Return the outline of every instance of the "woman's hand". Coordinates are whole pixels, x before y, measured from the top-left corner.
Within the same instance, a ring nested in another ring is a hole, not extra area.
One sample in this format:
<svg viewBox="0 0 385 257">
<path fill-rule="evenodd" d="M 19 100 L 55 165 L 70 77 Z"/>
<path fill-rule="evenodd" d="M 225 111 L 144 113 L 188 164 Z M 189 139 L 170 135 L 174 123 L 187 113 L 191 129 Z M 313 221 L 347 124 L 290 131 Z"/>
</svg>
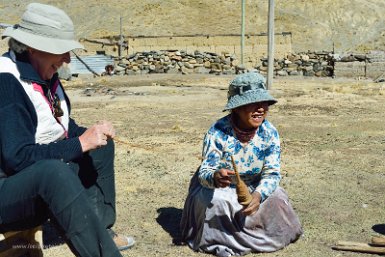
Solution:
<svg viewBox="0 0 385 257">
<path fill-rule="evenodd" d="M 107 121 L 102 121 L 87 129 L 79 138 L 82 148 L 83 152 L 86 152 L 90 150 L 98 148 L 107 144 L 107 139 L 112 138 L 114 138 L 115 134 L 115 131 L 111 123 Z"/>
<path fill-rule="evenodd" d="M 252 195 L 252 200 L 248 206 L 244 209 L 241 211 L 245 214 L 243 215 L 249 215 L 257 211 L 258 211 L 260 204 L 261 200 L 261 196 L 259 192 L 254 192 Z"/>
<path fill-rule="evenodd" d="M 234 171 L 223 168 L 218 171 L 214 173 L 214 183 L 216 187 L 221 187 L 223 188 L 229 186 L 231 182 L 232 181 L 230 176 L 235 174 L 235 172 Z"/>
</svg>

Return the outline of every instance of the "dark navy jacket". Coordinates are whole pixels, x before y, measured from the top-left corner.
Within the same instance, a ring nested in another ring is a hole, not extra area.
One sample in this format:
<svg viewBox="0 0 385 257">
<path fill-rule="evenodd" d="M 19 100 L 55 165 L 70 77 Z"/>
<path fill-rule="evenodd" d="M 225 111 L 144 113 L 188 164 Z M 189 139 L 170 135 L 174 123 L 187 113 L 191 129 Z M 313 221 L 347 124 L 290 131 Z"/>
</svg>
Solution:
<svg viewBox="0 0 385 257">
<path fill-rule="evenodd" d="M 78 137 L 87 129 L 80 127 L 70 118 L 68 130 L 68 139 L 43 145 L 35 144 L 35 135 L 37 124 L 37 115 L 34 106 L 18 80 L 11 73 L 0 73 L 0 168 L 9 176 L 14 174 L 22 170 L 32 164 L 40 160 L 49 159 L 57 159 L 66 162 L 77 159 L 82 156 L 82 151 L 80 142 Z M 17 61 L 16 64 L 19 71 L 21 80 L 38 83 L 43 86 L 49 86 L 50 82 L 43 81 L 30 64 L 26 62 Z M 70 112 L 70 103 L 68 97 L 66 96 L 67 105 Z M 50 80 L 54 82 L 57 78 L 57 74 Z"/>
</svg>

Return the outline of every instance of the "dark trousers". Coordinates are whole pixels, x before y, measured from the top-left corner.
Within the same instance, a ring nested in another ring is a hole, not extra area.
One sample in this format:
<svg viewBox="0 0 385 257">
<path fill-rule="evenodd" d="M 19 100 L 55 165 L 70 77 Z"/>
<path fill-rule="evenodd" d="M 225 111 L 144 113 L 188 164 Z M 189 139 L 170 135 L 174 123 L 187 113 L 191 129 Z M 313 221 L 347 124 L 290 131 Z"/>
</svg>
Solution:
<svg viewBox="0 0 385 257">
<path fill-rule="evenodd" d="M 57 160 L 44 160 L 37 162 L 14 175 L 3 179 L 3 183 L 0 189 L 0 232 L 28 229 L 44 223 L 48 218 L 53 219 L 63 233 L 73 253 L 77 256 L 85 257 L 112 256 L 121 256 L 106 228 L 110 228 L 115 223 L 115 196 L 114 173 L 114 143 L 110 140 L 107 146 L 91 151 L 78 160 L 67 164 Z"/>
</svg>

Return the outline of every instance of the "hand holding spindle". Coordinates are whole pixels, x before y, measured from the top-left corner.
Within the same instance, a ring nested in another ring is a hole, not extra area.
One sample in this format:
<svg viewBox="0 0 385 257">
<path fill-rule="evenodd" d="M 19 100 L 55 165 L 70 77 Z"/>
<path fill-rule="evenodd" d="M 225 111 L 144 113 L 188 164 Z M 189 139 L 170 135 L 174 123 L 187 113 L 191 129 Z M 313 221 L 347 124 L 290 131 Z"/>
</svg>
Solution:
<svg viewBox="0 0 385 257">
<path fill-rule="evenodd" d="M 234 160 L 233 156 L 231 154 L 231 159 L 234 170 L 236 177 L 237 184 L 236 185 L 236 190 L 238 198 L 238 202 L 242 205 L 244 206 L 248 206 L 252 200 L 252 196 L 249 191 L 247 186 L 243 180 L 241 179 Z"/>
</svg>

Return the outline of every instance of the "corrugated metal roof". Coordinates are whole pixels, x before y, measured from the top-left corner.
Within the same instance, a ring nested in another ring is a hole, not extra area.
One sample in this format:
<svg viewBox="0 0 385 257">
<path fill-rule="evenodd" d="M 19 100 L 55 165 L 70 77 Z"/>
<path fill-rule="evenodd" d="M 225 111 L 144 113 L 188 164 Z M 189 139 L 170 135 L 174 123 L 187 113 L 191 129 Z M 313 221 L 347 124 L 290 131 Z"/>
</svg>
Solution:
<svg viewBox="0 0 385 257">
<path fill-rule="evenodd" d="M 105 67 L 110 64 L 110 65 L 114 65 L 114 62 L 112 57 L 111 56 L 101 55 L 94 55 L 92 56 L 79 56 L 84 63 L 86 63 L 86 65 L 82 63 L 76 56 L 71 56 L 71 61 L 69 66 L 72 74 L 93 74 L 92 70 L 93 71 L 99 75 L 105 71 Z M 89 66 L 92 71 L 90 71 L 85 65 Z"/>
<path fill-rule="evenodd" d="M 0 28 L 3 29 L 8 28 L 6 27 L 11 27 L 14 25 L 4 23 L 0 23 Z"/>
</svg>

